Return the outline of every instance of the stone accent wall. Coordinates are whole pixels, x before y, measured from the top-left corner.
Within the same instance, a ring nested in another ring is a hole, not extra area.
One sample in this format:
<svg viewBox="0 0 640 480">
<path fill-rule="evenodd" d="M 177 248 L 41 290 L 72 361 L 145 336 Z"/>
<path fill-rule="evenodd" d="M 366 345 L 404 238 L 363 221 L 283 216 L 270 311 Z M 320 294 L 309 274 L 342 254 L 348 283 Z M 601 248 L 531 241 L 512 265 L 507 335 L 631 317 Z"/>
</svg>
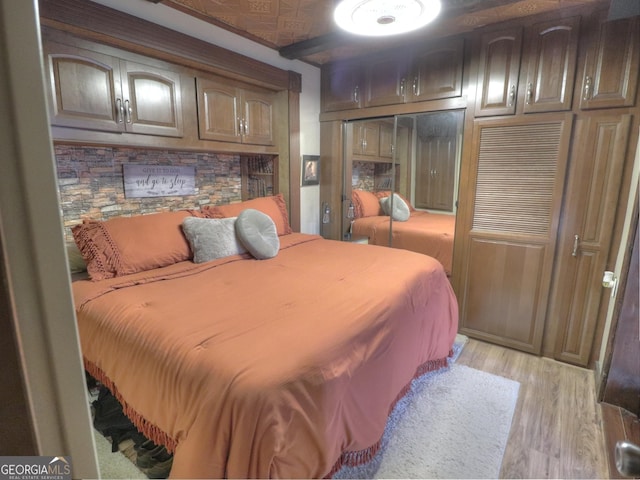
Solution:
<svg viewBox="0 0 640 480">
<path fill-rule="evenodd" d="M 71 227 L 87 219 L 105 220 L 112 217 L 200 207 L 207 204 L 223 204 L 241 201 L 241 178 L 240 155 L 180 151 L 150 150 L 136 148 L 65 145 L 55 145 L 55 155 L 60 203 L 66 241 L 72 243 Z M 195 166 L 196 176 L 196 195 L 177 197 L 124 198 L 123 164 L 187 166 Z"/>
<path fill-rule="evenodd" d="M 362 190 L 371 191 L 375 191 L 375 176 L 374 178 L 375 163 L 363 161 L 352 161 L 352 168 L 353 173 L 352 182 L 352 188 Z M 356 172 L 357 174 L 357 182 L 356 179 Z"/>
</svg>

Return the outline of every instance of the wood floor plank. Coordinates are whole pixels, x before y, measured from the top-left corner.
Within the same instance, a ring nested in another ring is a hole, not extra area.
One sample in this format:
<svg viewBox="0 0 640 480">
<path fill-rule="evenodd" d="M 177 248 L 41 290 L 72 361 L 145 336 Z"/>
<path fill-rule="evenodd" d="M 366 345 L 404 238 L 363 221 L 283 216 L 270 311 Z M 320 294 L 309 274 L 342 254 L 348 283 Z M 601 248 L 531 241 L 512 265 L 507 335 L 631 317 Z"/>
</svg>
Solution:
<svg viewBox="0 0 640 480">
<path fill-rule="evenodd" d="M 500 474 L 501 478 L 605 478 L 609 476 L 603 433 L 601 412 L 596 397 L 594 377 L 592 371 L 475 340 L 470 338 L 457 361 L 461 364 L 518 381 L 520 385 L 520 391 Z"/>
</svg>

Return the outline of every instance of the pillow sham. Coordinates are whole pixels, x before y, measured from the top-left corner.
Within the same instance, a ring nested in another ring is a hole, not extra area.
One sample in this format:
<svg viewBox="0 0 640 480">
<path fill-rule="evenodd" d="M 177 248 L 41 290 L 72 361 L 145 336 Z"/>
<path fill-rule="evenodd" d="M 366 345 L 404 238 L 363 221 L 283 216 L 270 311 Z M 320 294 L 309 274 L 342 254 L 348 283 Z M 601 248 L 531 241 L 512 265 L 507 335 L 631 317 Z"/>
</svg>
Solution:
<svg viewBox="0 0 640 480">
<path fill-rule="evenodd" d="M 380 199 L 380 203 L 382 208 L 386 215 L 392 216 L 393 220 L 400 221 L 407 221 L 410 217 L 411 213 L 407 205 L 404 201 L 399 195 L 394 193 L 393 198 L 393 206 L 391 206 L 391 195 Z"/>
<path fill-rule="evenodd" d="M 232 217 L 221 219 L 214 219 L 191 217 L 183 219 L 182 227 L 193 253 L 193 259 L 194 263 L 202 263 L 225 257 L 244 253 L 247 251 L 243 246 L 236 235 L 235 230 L 236 217 Z"/>
<path fill-rule="evenodd" d="M 378 197 L 375 193 L 364 190 L 354 189 L 352 192 L 352 202 L 354 206 L 354 217 L 359 218 L 382 215 L 383 214 Z"/>
<path fill-rule="evenodd" d="M 72 228 L 73 238 L 86 264 L 89 277 L 94 281 L 112 278 L 162 267 L 190 259 L 191 250 L 181 228 L 183 219 L 192 215 L 190 211 L 184 210 L 126 217 L 117 217 L 105 221 L 85 220 Z"/>
<path fill-rule="evenodd" d="M 394 193 L 399 196 L 405 203 L 408 207 L 411 213 L 412 212 L 416 211 L 416 210 L 409 200 L 403 195 L 396 192 Z M 374 193 L 379 199 L 390 196 L 392 192 L 388 191 L 378 191 Z"/>
<path fill-rule="evenodd" d="M 235 225 L 237 235 L 241 242 L 251 255 L 260 260 L 272 258 L 278 254 L 280 243 L 275 224 L 269 216 L 255 209 L 245 209 L 237 218 Z"/>
<path fill-rule="evenodd" d="M 246 201 L 223 205 L 207 206 L 202 207 L 202 211 L 205 216 L 209 218 L 221 218 L 236 217 L 244 210 L 250 208 L 263 212 L 273 220 L 279 236 L 293 233 L 289 223 L 287 207 L 282 193 L 274 196 L 261 197 Z"/>
</svg>

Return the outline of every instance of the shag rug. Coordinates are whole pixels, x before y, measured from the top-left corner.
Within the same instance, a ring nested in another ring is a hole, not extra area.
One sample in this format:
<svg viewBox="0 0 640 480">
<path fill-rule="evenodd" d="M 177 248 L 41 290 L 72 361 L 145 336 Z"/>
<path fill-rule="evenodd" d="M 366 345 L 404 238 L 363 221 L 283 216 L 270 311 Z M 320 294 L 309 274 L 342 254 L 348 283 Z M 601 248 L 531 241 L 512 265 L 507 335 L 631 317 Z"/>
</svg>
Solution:
<svg viewBox="0 0 640 480">
<path fill-rule="evenodd" d="M 422 478 L 498 478 L 519 391 L 520 383 L 454 363 L 468 339 L 459 334 L 453 348 L 454 353 L 450 366 L 424 375 L 414 380 L 408 394 L 397 403 L 389 418 L 382 440 L 382 447 L 370 462 L 356 467 L 343 467 L 332 478 Z M 96 432 L 96 443 L 102 479 L 146 479 L 145 475 L 124 455 L 111 452 L 111 444 Z"/>
</svg>

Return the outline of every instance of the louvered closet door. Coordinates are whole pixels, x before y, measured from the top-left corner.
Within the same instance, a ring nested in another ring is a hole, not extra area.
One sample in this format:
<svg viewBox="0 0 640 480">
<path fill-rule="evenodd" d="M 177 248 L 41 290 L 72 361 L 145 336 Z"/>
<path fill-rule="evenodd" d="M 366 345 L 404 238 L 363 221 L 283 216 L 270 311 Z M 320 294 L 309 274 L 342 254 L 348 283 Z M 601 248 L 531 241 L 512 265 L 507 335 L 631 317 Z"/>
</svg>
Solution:
<svg viewBox="0 0 640 480">
<path fill-rule="evenodd" d="M 533 353 L 540 353 L 552 268 L 567 160 L 572 118 L 571 114 L 534 116 L 525 119 L 475 120 L 473 147 L 477 161 L 468 184 L 474 185 L 472 217 L 466 221 L 470 226 L 465 244 L 461 330 L 472 336 Z"/>
</svg>

